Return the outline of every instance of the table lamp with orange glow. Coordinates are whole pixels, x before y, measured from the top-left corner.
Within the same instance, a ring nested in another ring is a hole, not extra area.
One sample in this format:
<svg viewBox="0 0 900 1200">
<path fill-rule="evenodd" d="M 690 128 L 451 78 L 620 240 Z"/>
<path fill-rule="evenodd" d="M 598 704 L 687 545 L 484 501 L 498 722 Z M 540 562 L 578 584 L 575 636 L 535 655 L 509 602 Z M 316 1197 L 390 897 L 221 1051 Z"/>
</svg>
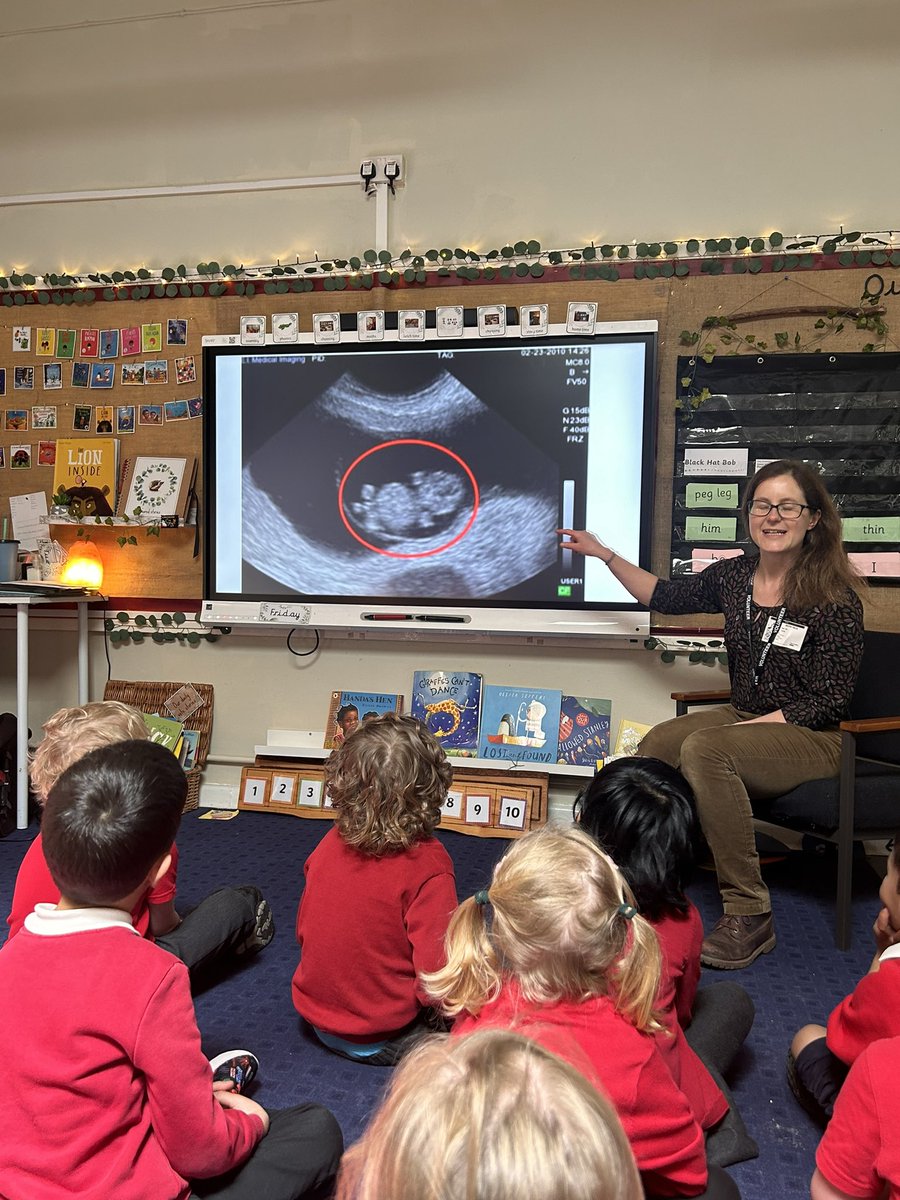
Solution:
<svg viewBox="0 0 900 1200">
<path fill-rule="evenodd" d="M 64 584 L 81 587 L 92 590 L 101 590 L 104 573 L 103 560 L 96 545 L 89 539 L 78 539 L 69 551 L 67 560 L 61 572 L 60 581 Z"/>
</svg>

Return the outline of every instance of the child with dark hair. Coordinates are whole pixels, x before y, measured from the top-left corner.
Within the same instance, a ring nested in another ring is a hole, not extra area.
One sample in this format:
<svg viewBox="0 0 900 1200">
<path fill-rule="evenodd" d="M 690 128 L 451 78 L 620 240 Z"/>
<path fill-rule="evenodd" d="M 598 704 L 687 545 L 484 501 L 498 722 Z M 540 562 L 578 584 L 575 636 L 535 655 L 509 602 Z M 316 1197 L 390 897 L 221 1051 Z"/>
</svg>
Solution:
<svg viewBox="0 0 900 1200">
<path fill-rule="evenodd" d="M 758 1146 L 749 1136 L 722 1079 L 752 1027 L 755 1007 L 744 989 L 735 983 L 721 982 L 698 991 L 703 930 L 700 915 L 685 893 L 693 874 L 699 831 L 692 790 L 681 772 L 660 760 L 639 756 L 617 759 L 602 767 L 576 800 L 574 814 L 580 825 L 616 862 L 634 893 L 638 909 L 655 929 L 660 945 L 662 968 L 657 1006 L 664 1028 L 656 1037 L 675 1080 L 690 1100 L 696 1119 L 707 1134 L 707 1154 L 710 1161 L 725 1166 L 758 1155 Z"/>
<path fill-rule="evenodd" d="M 418 981 L 419 972 L 434 970 L 443 963 L 443 938 L 457 901 L 452 861 L 434 834 L 452 777 L 451 768 L 436 738 L 415 718 L 390 713 L 367 719 L 331 755 L 325 765 L 325 785 L 336 813 L 335 827 L 328 832 L 305 863 L 305 885 L 297 917 L 297 936 L 302 956 L 292 981 L 293 1003 L 325 1046 L 346 1057 L 372 1065 L 391 1065 L 434 1026 L 434 1014 Z"/>
<path fill-rule="evenodd" d="M 140 897 L 132 915 L 135 928 L 186 963 L 194 978 L 223 968 L 265 947 L 274 935 L 274 921 L 270 906 L 255 886 L 221 887 L 207 896 L 189 912 L 181 916 L 175 906 L 178 850 L 172 845 L 170 867 L 152 890 Z M 30 783 L 42 804 L 58 779 L 68 767 L 92 750 L 121 741 L 147 739 L 150 733 L 140 711 L 120 701 L 108 700 L 57 710 L 43 726 L 44 736 L 30 760 Z M 10 940 L 20 932 L 26 918 L 39 902 L 55 902 L 59 897 L 44 855 L 42 833 L 37 834 L 19 866 L 8 924 Z"/>
<path fill-rule="evenodd" d="M 0 954 L 0 1020 L 14 1050 L 4 1074 L 4 1135 L 0 1143 L 0 1176 L 5 1194 L 56 1200 L 77 1195 L 88 1200 L 177 1200 L 228 1195 L 229 1200 L 297 1200 L 326 1182 L 336 1169 L 342 1146 L 340 1131 L 328 1110 L 309 1104 L 271 1116 L 256 1102 L 235 1092 L 231 1081 L 214 1083 L 210 1065 L 201 1052 L 186 966 L 135 931 L 130 915 L 139 898 L 166 873 L 186 794 L 186 776 L 172 753 L 148 741 L 126 741 L 92 751 L 63 773 L 48 797 L 43 820 L 44 853 L 60 895 L 59 904 L 39 903 L 22 931 Z"/>
<path fill-rule="evenodd" d="M 794 1094 L 803 1107 L 822 1123 L 829 1122 L 849 1069 L 871 1042 L 900 1036 L 900 842 L 899 831 L 895 836 L 885 876 L 879 892 L 882 905 L 873 927 L 876 951 L 870 969 L 853 990 L 832 1012 L 825 1027 L 818 1024 L 806 1024 L 795 1034 L 788 1056 L 788 1080 Z"/>
</svg>

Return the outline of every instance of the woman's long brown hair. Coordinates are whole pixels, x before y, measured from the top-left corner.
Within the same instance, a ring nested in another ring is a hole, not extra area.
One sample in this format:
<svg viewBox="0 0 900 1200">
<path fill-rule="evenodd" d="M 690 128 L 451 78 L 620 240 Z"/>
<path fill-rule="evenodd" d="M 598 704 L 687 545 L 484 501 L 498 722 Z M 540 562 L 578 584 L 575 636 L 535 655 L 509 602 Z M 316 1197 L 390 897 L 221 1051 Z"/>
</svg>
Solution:
<svg viewBox="0 0 900 1200">
<path fill-rule="evenodd" d="M 819 514 L 819 522 L 808 530 L 800 555 L 788 572 L 783 585 L 783 603 L 792 614 L 796 615 L 830 603 L 845 603 L 850 592 L 861 592 L 866 582 L 852 568 L 843 545 L 841 519 L 833 500 L 818 474 L 804 463 L 797 460 L 780 459 L 767 464 L 758 470 L 747 486 L 742 507 L 744 520 L 749 530 L 749 507 L 759 486 L 767 480 L 784 475 L 791 475 L 800 487 L 810 511 Z"/>
</svg>

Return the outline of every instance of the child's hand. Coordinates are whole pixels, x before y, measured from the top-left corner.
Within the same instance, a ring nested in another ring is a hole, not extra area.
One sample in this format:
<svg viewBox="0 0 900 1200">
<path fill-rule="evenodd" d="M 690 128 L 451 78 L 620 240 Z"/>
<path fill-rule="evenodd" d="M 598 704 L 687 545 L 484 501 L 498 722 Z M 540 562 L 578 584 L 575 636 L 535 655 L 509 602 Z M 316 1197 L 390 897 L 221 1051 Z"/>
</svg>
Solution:
<svg viewBox="0 0 900 1200">
<path fill-rule="evenodd" d="M 268 1133 L 269 1125 L 269 1117 L 267 1112 L 263 1107 L 253 1100 L 214 1084 L 214 1097 L 223 1108 L 236 1110 L 259 1117 L 263 1123 L 264 1133 Z M 231 1081 L 221 1081 L 230 1085 Z"/>
<path fill-rule="evenodd" d="M 878 954 L 900 941 L 900 932 L 891 925 L 888 909 L 883 907 L 876 918 L 873 927 L 873 933 Z"/>
</svg>

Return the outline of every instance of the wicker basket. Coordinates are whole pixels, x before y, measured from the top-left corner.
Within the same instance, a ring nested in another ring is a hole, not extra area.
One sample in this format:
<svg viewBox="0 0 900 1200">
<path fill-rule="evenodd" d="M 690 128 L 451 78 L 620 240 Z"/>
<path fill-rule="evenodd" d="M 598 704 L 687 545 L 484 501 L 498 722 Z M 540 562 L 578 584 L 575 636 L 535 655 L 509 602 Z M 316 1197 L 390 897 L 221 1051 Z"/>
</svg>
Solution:
<svg viewBox="0 0 900 1200">
<path fill-rule="evenodd" d="M 194 766 L 186 772 L 188 788 L 184 812 L 198 808 L 201 777 L 209 752 L 213 715 L 214 690 L 212 685 L 204 683 L 190 683 L 202 697 L 204 702 L 184 723 L 185 729 L 199 731 L 198 744 Z M 161 682 L 108 680 L 104 692 L 104 699 L 124 702 L 146 713 L 159 713 L 166 716 L 165 700 L 185 684 L 181 682 Z"/>
</svg>

